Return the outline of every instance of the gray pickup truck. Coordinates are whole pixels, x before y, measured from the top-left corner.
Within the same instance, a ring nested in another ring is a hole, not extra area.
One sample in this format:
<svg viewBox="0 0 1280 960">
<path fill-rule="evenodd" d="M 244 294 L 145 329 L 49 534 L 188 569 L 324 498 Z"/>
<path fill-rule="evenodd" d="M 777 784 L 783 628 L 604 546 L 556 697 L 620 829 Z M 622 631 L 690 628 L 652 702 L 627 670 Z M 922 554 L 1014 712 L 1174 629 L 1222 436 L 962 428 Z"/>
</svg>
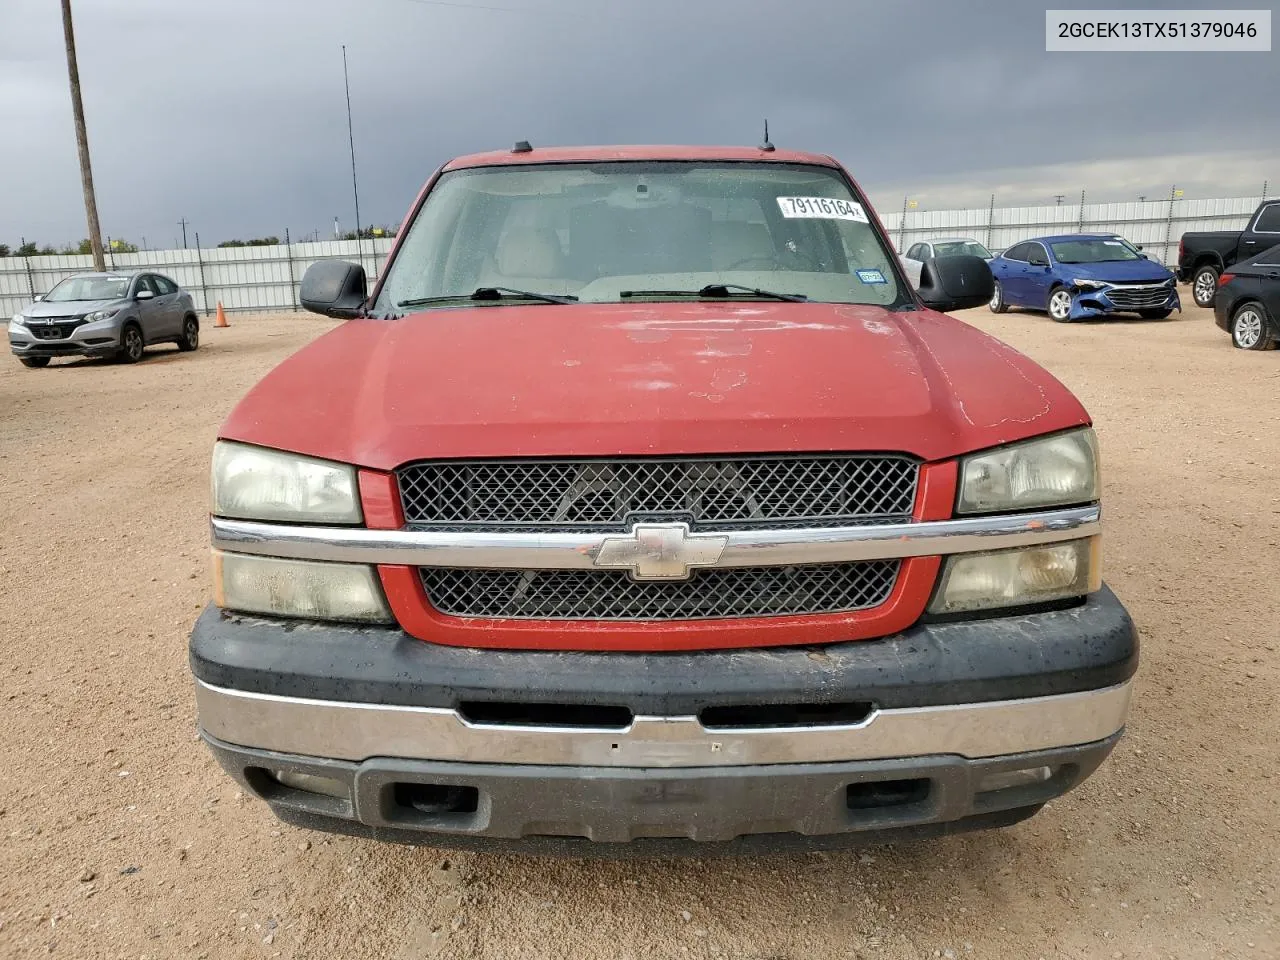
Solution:
<svg viewBox="0 0 1280 960">
<path fill-rule="evenodd" d="M 1262 201 L 1243 231 L 1188 232 L 1182 235 L 1179 245 L 1177 277 L 1181 281 L 1191 283 L 1195 302 L 1198 306 L 1209 307 L 1213 305 L 1219 277 L 1228 267 L 1280 243 L 1280 199 Z"/>
</svg>

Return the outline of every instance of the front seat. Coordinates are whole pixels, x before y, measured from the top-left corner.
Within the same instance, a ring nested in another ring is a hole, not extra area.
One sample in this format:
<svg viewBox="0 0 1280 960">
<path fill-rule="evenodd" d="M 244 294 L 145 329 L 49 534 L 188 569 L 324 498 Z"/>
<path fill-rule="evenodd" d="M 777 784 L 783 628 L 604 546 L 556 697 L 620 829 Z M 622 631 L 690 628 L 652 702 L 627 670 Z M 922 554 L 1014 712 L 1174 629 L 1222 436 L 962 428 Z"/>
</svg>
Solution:
<svg viewBox="0 0 1280 960">
<path fill-rule="evenodd" d="M 559 240 L 554 230 L 534 227 L 514 227 L 506 230 L 500 238 L 493 260 L 487 261 L 483 272 L 482 285 L 522 288 L 531 287 L 541 292 L 552 292 L 544 281 L 551 280 L 562 281 L 552 286 L 563 286 L 566 279 L 565 260 Z"/>
</svg>

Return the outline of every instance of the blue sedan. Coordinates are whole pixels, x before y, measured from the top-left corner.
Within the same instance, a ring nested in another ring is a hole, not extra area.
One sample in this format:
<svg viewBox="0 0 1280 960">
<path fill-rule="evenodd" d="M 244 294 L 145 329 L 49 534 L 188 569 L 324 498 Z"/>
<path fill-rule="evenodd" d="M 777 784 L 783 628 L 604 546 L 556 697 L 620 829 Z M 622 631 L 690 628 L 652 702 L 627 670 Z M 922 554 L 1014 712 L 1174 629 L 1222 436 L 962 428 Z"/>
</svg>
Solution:
<svg viewBox="0 0 1280 960">
<path fill-rule="evenodd" d="M 1117 312 L 1135 312 L 1145 319 L 1166 319 L 1174 309 L 1181 309 L 1174 275 L 1162 265 L 1152 260 L 1123 238 L 1113 235 L 1074 234 L 1039 238 L 1017 243 L 989 262 L 995 283 L 990 309 L 999 314 L 1014 306 L 1045 310 L 1054 321 L 1063 322 L 1107 315 Z"/>
</svg>

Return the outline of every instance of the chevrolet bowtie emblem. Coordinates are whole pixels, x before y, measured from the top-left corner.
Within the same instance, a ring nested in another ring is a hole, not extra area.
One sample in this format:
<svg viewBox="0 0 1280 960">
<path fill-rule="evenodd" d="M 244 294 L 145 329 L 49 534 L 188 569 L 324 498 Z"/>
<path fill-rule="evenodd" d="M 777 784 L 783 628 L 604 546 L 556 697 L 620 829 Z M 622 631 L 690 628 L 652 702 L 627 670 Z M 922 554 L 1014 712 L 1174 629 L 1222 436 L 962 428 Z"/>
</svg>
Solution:
<svg viewBox="0 0 1280 960">
<path fill-rule="evenodd" d="M 717 564 L 728 542 L 728 536 L 691 533 L 686 523 L 636 523 L 628 535 L 607 537 L 602 542 L 594 558 L 595 567 L 627 568 L 634 580 L 680 580 L 689 578 L 691 567 Z"/>
</svg>

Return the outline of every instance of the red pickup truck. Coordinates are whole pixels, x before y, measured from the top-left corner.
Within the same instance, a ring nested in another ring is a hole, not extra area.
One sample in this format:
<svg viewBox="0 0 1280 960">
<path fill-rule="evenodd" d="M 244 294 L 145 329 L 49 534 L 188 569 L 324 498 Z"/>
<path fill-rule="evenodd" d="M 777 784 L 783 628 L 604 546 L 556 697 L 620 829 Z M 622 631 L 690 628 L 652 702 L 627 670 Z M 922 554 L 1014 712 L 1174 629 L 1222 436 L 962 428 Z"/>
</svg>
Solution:
<svg viewBox="0 0 1280 960">
<path fill-rule="evenodd" d="M 278 366 L 232 412 L 213 451 L 214 602 L 196 622 L 189 645 L 203 737 L 224 768 L 288 822 L 395 841 L 575 853 L 609 850 L 655 854 L 812 849 L 1013 824 L 1079 783 L 1110 753 L 1123 731 L 1139 649 L 1131 618 L 1101 581 L 1098 450 L 1087 412 L 1056 379 L 1008 346 L 937 310 L 984 304 L 993 290 L 988 266 L 975 256 L 931 259 L 914 290 L 858 186 L 833 158 L 764 148 L 529 148 L 463 157 L 438 170 L 421 193 L 372 292 L 359 265 L 317 262 L 301 283 L 307 308 L 349 320 Z"/>
</svg>

